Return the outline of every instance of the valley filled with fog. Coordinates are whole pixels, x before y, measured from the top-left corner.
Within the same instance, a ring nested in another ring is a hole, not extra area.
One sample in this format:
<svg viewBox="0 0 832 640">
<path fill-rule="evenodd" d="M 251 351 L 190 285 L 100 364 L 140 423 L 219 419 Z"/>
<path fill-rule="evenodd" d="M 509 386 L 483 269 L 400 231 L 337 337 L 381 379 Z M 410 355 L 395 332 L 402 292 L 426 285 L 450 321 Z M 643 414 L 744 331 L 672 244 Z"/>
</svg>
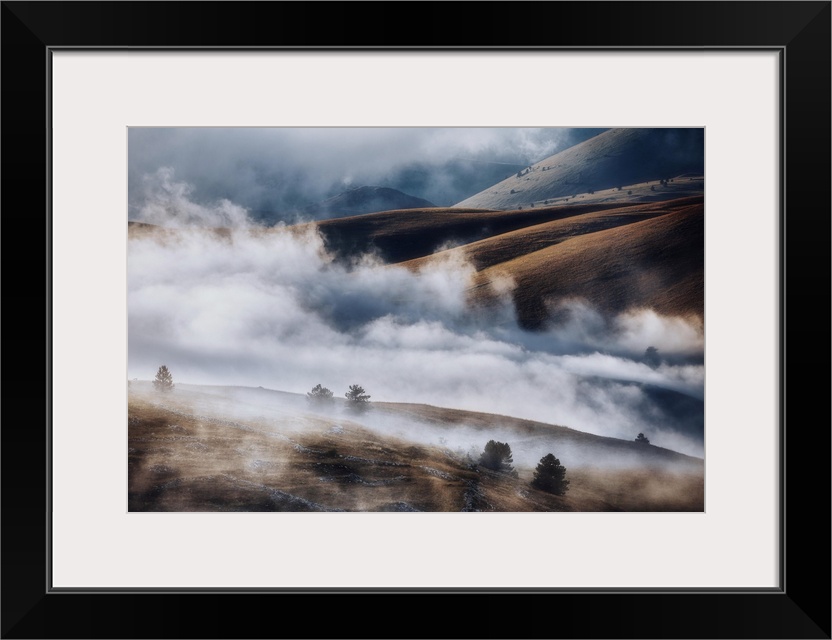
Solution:
<svg viewBox="0 0 832 640">
<path fill-rule="evenodd" d="M 511 443 L 520 488 L 543 456 L 552 452 L 577 474 L 572 489 L 575 502 L 543 497 L 521 503 L 494 494 L 483 502 L 498 510 L 588 510 L 614 508 L 598 481 L 599 473 L 686 473 L 678 504 L 664 499 L 623 505 L 626 510 L 696 509 L 704 454 L 704 330 L 701 303 L 703 249 L 694 238 L 683 270 L 674 265 L 667 238 L 683 243 L 702 224 L 700 180 L 659 173 L 653 185 L 619 191 L 615 184 L 603 220 L 592 209 L 594 182 L 583 210 L 537 206 L 538 220 L 507 207 L 512 232 L 502 233 L 496 215 L 467 210 L 453 215 L 485 220 L 474 236 L 462 237 L 446 224 L 454 210 L 439 208 L 345 217 L 326 232 L 299 202 L 290 214 L 265 217 L 235 190 L 211 194 L 172 163 L 157 167 L 150 152 L 134 164 L 146 171 L 130 179 L 140 195 L 132 199 L 128 237 L 128 332 L 131 438 L 163 438 L 157 448 L 131 443 L 131 482 L 137 489 L 131 509 L 202 510 L 178 498 L 167 503 L 149 499 L 178 478 L 211 478 L 208 450 L 212 445 L 237 461 L 220 475 L 263 487 L 275 509 L 295 510 L 301 498 L 318 507 L 375 510 L 387 505 L 407 505 L 416 510 L 458 510 L 452 505 L 471 500 L 472 485 L 496 492 L 499 483 L 472 484 L 479 453 L 489 439 Z M 373 473 L 407 464 L 400 447 L 421 446 L 422 471 L 370 477 L 346 459 L 374 460 Z M 373 244 L 382 232 L 389 242 L 420 248 L 417 262 L 392 260 Z M 350 385 L 360 385 L 370 397 L 366 412 L 350 413 L 344 399 Z M 602 154 L 658 143 L 607 134 Z M 358 502 L 306 485 L 364 486 Z M 161 364 L 169 367 L 176 387 L 166 394 L 150 384 Z M 306 398 L 317 384 L 332 391 L 335 399 L 323 409 Z M 582 279 L 591 295 L 559 295 L 566 277 Z M 359 456 L 359 449 L 374 438 L 397 455 Z M 439 503 L 425 495 L 442 476 L 452 490 Z M 480 264 L 496 241 L 512 258 Z M 224 441 L 217 425 L 224 415 L 240 442 Z M 397 485 L 421 487 L 420 498 L 395 496 Z M 578 147 L 582 173 L 592 166 L 592 148 Z M 251 456 L 239 449 L 246 433 L 256 433 Z M 623 243 L 636 248 L 623 264 L 614 260 Z M 178 441 L 175 415 L 190 415 Z M 526 316 L 532 305 L 541 319 L 531 330 Z M 383 487 L 384 500 L 367 497 L 368 487 Z M 609 161 L 598 180 L 613 180 Z M 555 135 L 540 139 L 552 154 Z M 308 198 L 332 197 L 323 186 Z M 280 442 L 270 454 L 260 451 L 271 441 Z M 450 140 L 435 136 L 429 143 L 450 145 Z M 175 472 L 178 460 L 193 472 Z M 233 482 L 222 491 L 243 491 Z M 333 161 L 322 158 L 318 174 Z M 546 193 L 542 177 L 535 193 Z M 293 487 L 279 488 L 278 476 Z M 639 433 L 651 444 L 635 443 Z"/>
</svg>

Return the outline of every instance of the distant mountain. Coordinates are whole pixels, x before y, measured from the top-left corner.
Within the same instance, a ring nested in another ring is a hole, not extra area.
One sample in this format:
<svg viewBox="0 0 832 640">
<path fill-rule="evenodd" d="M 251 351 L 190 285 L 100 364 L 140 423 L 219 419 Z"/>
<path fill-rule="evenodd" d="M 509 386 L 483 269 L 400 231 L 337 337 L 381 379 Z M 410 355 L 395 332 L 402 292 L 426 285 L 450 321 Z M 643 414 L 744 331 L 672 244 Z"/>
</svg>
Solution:
<svg viewBox="0 0 832 640">
<path fill-rule="evenodd" d="M 361 186 L 344 192 L 321 202 L 304 207 L 303 212 L 310 215 L 340 217 L 393 210 L 424 208 L 432 208 L 437 206 L 428 201 L 402 192 L 393 188 L 374 186 Z"/>
<path fill-rule="evenodd" d="M 686 173 L 704 176 L 704 128 L 620 128 L 607 131 L 547 158 L 476 194 L 453 206 L 465 208 L 500 209 L 515 209 L 548 200 L 653 181 L 667 180 Z"/>
<path fill-rule="evenodd" d="M 525 163 L 516 160 L 491 162 L 474 158 L 453 158 L 440 163 L 417 162 L 394 168 L 388 177 L 378 183 L 411 194 L 421 194 L 439 206 L 449 206 L 486 188 L 526 167 Z"/>
</svg>

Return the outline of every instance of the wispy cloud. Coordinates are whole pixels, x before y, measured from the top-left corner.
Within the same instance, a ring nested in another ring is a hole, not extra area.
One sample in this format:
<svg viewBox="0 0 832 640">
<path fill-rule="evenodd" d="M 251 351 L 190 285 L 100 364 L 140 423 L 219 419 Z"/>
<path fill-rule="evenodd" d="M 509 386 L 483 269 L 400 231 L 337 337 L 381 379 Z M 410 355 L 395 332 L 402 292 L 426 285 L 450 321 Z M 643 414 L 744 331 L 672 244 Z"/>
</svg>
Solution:
<svg viewBox="0 0 832 640">
<path fill-rule="evenodd" d="M 194 202 L 212 209 L 215 203 L 227 200 L 246 208 L 255 219 L 292 221 L 297 209 L 355 186 L 368 185 L 390 186 L 441 205 L 454 203 L 505 177 L 498 163 L 528 164 L 598 133 L 601 129 L 519 128 L 413 128 L 130 128 L 129 133 L 129 210 L 132 218 L 152 201 L 153 191 L 146 188 L 146 178 L 153 179 L 163 167 L 175 172 L 176 179 L 192 186 L 189 195 Z"/>
<path fill-rule="evenodd" d="M 689 358 L 702 350 L 701 328 L 649 312 L 626 314 L 606 323 L 593 320 L 595 310 L 584 308 L 585 321 L 543 333 L 528 333 L 517 327 L 511 307 L 498 308 L 491 317 L 471 310 L 465 303 L 472 268 L 464 263 L 437 263 L 421 274 L 367 260 L 351 267 L 332 261 L 314 230 L 302 234 L 283 228 L 255 234 L 241 228 L 225 239 L 194 229 L 161 243 L 147 237 L 129 241 L 129 375 L 149 379 L 163 362 L 181 382 L 260 386 L 304 393 L 320 382 L 340 395 L 351 384 L 360 383 L 376 400 L 416 402 L 516 416 L 629 439 L 644 431 L 654 442 L 699 455 L 702 441 L 669 431 L 667 416 L 653 406 L 641 385 L 671 390 L 693 398 L 703 397 L 704 367 Z M 190 202 L 188 188 L 176 186 L 173 176 L 162 174 L 162 182 L 187 215 L 212 217 L 244 210 L 231 203 L 212 209 Z M 666 361 L 655 369 L 640 361 L 647 346 L 658 346 Z M 154 210 L 169 214 L 167 205 Z"/>
</svg>

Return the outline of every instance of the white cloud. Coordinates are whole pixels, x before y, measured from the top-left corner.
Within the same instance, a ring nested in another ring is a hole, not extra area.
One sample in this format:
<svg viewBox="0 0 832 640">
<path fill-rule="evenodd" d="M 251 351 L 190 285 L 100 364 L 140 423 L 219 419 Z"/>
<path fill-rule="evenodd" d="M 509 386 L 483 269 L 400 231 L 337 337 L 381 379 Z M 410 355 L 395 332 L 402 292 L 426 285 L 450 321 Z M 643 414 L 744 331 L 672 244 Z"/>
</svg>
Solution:
<svg viewBox="0 0 832 640">
<path fill-rule="evenodd" d="M 161 362 L 169 366 L 177 382 L 259 386 L 304 393 L 320 382 L 341 396 L 349 384 L 362 384 L 375 401 L 417 402 L 496 413 L 559 424 L 594 433 L 629 438 L 642 430 L 658 445 L 664 432 L 678 450 L 701 454 L 701 441 L 666 431 L 665 418 L 652 408 L 639 384 L 648 384 L 702 398 L 704 370 L 701 364 L 675 364 L 668 360 L 654 370 L 638 361 L 647 344 L 657 346 L 667 355 L 701 353 L 701 332 L 684 322 L 647 313 L 623 316 L 608 324 L 592 309 L 583 308 L 568 327 L 541 334 L 528 334 L 507 320 L 513 317 L 510 307 L 496 310 L 499 323 L 464 304 L 471 267 L 462 263 L 438 263 L 420 276 L 400 267 L 378 265 L 371 260 L 349 267 L 332 262 L 315 232 L 300 235 L 280 227 L 261 234 L 238 228 L 229 240 L 193 229 L 161 244 L 148 237 L 131 239 L 129 246 L 129 376 L 150 379 Z M 190 212 L 186 190 L 170 190 Z"/>
<path fill-rule="evenodd" d="M 479 185 L 471 191 L 483 162 L 532 163 L 600 131 L 557 128 L 353 128 L 130 128 L 129 133 L 129 191 L 131 220 L 153 199 L 146 192 L 144 181 L 149 176 L 152 181 L 161 167 L 176 170 L 177 179 L 193 186 L 192 199 L 214 210 L 218 201 L 232 201 L 253 210 L 261 210 L 275 219 L 291 220 L 298 206 L 321 200 L 351 186 L 386 184 L 399 171 L 416 170 L 420 178 L 398 176 L 390 186 L 421 185 L 413 194 L 444 206 L 460 200 L 489 185 Z M 446 163 L 458 159 L 472 160 L 471 175 L 448 175 Z"/>
<path fill-rule="evenodd" d="M 239 227 L 249 224 L 247 211 L 224 197 L 207 206 L 197 204 L 189 199 L 194 189 L 187 183 L 175 180 L 174 171 L 171 167 L 161 167 L 155 173 L 145 176 L 143 180 L 144 192 L 144 201 L 137 216 L 140 221 L 163 226 L 184 227 L 192 226 L 205 227 Z"/>
</svg>

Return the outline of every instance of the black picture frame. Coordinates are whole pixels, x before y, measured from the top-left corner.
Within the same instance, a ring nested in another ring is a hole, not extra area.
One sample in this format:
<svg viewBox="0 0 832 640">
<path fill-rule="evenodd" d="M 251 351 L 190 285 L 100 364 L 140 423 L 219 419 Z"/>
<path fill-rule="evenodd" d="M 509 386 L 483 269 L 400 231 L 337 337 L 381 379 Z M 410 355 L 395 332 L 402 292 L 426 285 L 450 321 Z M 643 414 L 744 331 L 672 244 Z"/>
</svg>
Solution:
<svg viewBox="0 0 832 640">
<path fill-rule="evenodd" d="M 4 356 L 2 362 L 2 563 L 2 638 L 203 637 L 443 637 L 702 638 L 830 638 L 830 430 L 829 425 L 830 239 L 830 2 L 743 2 L 327 3 L 261 2 L 2 2 L 2 14 L 2 284 Z M 781 99 L 781 345 L 781 587 L 771 590 L 619 590 L 447 592 L 435 590 L 267 592 L 57 592 L 50 588 L 48 575 L 50 390 L 49 363 L 50 112 L 48 104 L 51 50 L 70 49 L 176 48 L 199 50 L 218 48 L 460 48 L 483 51 L 491 48 L 768 49 L 779 51 L 783 83 Z M 312 620 L 302 618 L 298 604 L 311 605 L 321 613 Z M 391 613 L 401 623 L 392 629 L 383 623 Z"/>
</svg>

